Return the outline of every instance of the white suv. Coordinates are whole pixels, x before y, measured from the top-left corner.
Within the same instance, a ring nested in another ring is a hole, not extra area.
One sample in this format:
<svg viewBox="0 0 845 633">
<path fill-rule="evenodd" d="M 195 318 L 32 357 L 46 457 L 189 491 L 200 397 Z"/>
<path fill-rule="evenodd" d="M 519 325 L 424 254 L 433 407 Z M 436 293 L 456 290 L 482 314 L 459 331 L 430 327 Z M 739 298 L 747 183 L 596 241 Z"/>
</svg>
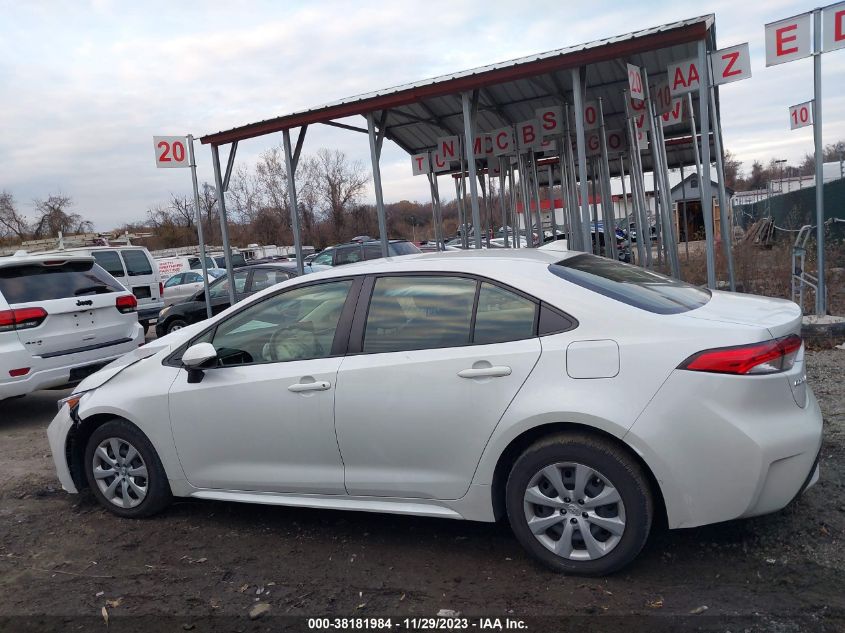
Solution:
<svg viewBox="0 0 845 633">
<path fill-rule="evenodd" d="M 144 333 L 138 322 L 136 298 L 96 263 L 92 256 L 21 253 L 0 259 L 0 400 L 29 393 L 38 389 L 58 387 L 78 382 L 121 355 L 144 343 Z"/>
<path fill-rule="evenodd" d="M 151 321 L 155 321 L 164 305 L 162 278 L 157 264 L 147 249 L 141 246 L 90 246 L 45 252 L 54 256 L 77 255 L 90 255 L 108 273 L 118 281 L 137 298 L 138 305 L 137 310 L 138 320 L 146 331 Z"/>
</svg>

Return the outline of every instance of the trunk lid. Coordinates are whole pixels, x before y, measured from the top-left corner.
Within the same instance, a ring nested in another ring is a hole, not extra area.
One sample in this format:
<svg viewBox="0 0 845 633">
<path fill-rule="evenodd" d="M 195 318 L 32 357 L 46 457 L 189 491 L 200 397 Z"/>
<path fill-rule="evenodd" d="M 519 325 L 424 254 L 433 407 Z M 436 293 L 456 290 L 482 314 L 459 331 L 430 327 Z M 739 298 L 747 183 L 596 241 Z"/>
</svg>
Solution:
<svg viewBox="0 0 845 633">
<path fill-rule="evenodd" d="M 802 314 L 798 305 L 789 300 L 739 293 L 720 291 L 712 291 L 711 299 L 703 306 L 685 313 L 688 318 L 762 327 L 767 329 L 772 338 L 778 338 L 791 334 L 800 334 L 802 319 Z"/>
</svg>

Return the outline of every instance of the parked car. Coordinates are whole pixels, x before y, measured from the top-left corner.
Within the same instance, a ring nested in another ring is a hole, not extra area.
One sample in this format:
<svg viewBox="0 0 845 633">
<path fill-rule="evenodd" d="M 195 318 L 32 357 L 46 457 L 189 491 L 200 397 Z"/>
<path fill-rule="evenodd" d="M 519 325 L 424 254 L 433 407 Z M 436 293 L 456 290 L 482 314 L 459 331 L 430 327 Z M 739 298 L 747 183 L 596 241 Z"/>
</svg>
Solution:
<svg viewBox="0 0 845 633">
<path fill-rule="evenodd" d="M 636 267 L 585 253 L 503 249 L 463 254 L 429 254 L 369 262 L 288 281 L 253 296 L 223 314 L 156 341 L 88 379 L 63 401 L 47 432 L 60 481 L 70 493 L 87 486 L 102 505 L 121 517 L 144 517 L 163 510 L 174 496 L 256 503 L 372 511 L 485 521 L 507 517 L 519 543 L 538 561 L 565 573 L 596 575 L 620 569 L 638 556 L 656 519 L 681 529 L 768 513 L 782 508 L 816 482 L 823 424 L 819 406 L 806 382 L 799 307 L 790 301 L 703 289 Z"/>
<path fill-rule="evenodd" d="M 381 242 L 368 238 L 326 248 L 318 254 L 309 262 L 305 260 L 306 266 L 330 266 L 334 267 L 357 262 L 377 259 L 382 257 Z M 396 256 L 421 253 L 420 249 L 410 241 L 397 239 L 388 241 L 388 252 L 390 256 Z"/>
<path fill-rule="evenodd" d="M 164 284 L 163 298 L 165 307 L 184 302 L 198 292 L 204 289 L 204 285 L 202 271 L 192 271 L 178 273 L 170 277 Z M 207 268 L 209 284 L 226 274 L 226 270 L 218 268 Z"/>
<path fill-rule="evenodd" d="M 164 305 L 163 298 L 163 284 L 156 262 L 145 247 L 137 246 L 91 246 L 48 251 L 44 253 L 61 256 L 73 254 L 82 255 L 91 255 L 102 268 L 121 283 L 124 287 L 135 295 L 138 303 L 137 311 L 138 321 L 145 331 L 149 328 L 150 322 L 155 319 Z"/>
<path fill-rule="evenodd" d="M 20 254 L 0 258 L 0 400 L 29 393 L 39 389 L 59 387 L 78 382 L 122 354 L 138 347 L 144 340 L 143 330 L 137 322 L 137 299 L 96 263 L 92 255 Z"/>
<path fill-rule="evenodd" d="M 233 271 L 236 301 L 240 301 L 254 293 L 291 278 L 297 275 L 295 263 L 287 262 L 281 263 L 262 264 L 240 268 Z M 156 335 L 160 337 L 207 318 L 205 292 L 200 280 L 200 288 L 184 301 L 164 308 L 159 315 L 156 325 Z M 217 314 L 230 307 L 229 284 L 228 276 L 224 274 L 212 282 L 209 286 L 212 314 Z"/>
</svg>

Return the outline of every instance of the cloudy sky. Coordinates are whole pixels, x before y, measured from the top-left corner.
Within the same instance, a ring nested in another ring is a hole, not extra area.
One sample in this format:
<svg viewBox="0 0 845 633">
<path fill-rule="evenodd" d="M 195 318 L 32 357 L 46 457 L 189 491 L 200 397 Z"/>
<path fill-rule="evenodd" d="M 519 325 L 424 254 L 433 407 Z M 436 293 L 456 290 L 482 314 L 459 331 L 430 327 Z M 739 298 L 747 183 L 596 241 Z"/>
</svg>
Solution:
<svg viewBox="0 0 845 633">
<path fill-rule="evenodd" d="M 11 191 L 25 213 L 32 213 L 31 199 L 59 192 L 73 197 L 76 210 L 104 230 L 144 217 L 147 207 L 167 199 L 170 192 L 189 193 L 190 181 L 188 170 L 156 170 L 151 137 L 156 134 L 205 134 L 372 90 L 637 30 L 711 12 L 715 12 L 719 47 L 750 42 L 753 79 L 726 86 L 721 93 L 725 145 L 749 166 L 754 159 L 785 158 L 795 162 L 812 149 L 812 128 L 789 131 L 787 106 L 812 98 L 812 61 L 808 59 L 765 69 L 763 24 L 814 8 L 817 3 L 803 0 L 754 2 L 733 0 L 618 3 L 597 1 L 535 2 L 329 2 L 229 2 L 61 2 L 0 0 L 0 190 Z M 845 49 L 824 55 L 824 140 L 829 143 L 845 137 Z M 411 178 L 408 156 L 386 141 L 382 169 L 386 200 L 428 198 L 425 180 Z M 367 136 L 318 125 L 308 133 L 305 151 L 337 146 L 354 158 L 369 161 Z M 270 137 L 241 143 L 237 158 L 248 164 L 280 138 Z M 200 179 L 212 180 L 208 146 L 197 146 Z"/>
</svg>

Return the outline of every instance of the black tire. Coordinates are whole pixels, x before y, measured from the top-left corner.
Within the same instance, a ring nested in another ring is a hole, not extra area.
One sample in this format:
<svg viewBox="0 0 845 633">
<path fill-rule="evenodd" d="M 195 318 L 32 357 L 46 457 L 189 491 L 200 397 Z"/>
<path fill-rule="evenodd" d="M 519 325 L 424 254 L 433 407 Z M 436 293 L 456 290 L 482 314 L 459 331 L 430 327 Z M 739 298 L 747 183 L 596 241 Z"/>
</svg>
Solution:
<svg viewBox="0 0 845 633">
<path fill-rule="evenodd" d="M 169 334 L 182 328 L 187 327 L 188 323 L 182 319 L 171 319 L 167 324 L 166 329 L 166 333 Z"/>
<path fill-rule="evenodd" d="M 149 440 L 134 424 L 119 418 L 114 418 L 95 429 L 87 443 L 84 456 L 84 465 L 86 477 L 89 487 L 100 504 L 116 515 L 127 518 L 141 518 L 150 516 L 160 512 L 168 506 L 172 499 L 172 495 L 165 471 L 157 454 Z M 129 508 L 117 506 L 106 498 L 95 481 L 93 461 L 95 451 L 100 443 L 110 438 L 117 438 L 129 442 L 138 452 L 147 468 L 146 496 L 137 506 Z"/>
<path fill-rule="evenodd" d="M 576 575 L 595 576 L 610 574 L 629 564 L 639 554 L 647 539 L 653 519 L 654 504 L 647 478 L 639 464 L 626 452 L 613 444 L 596 436 L 580 433 L 564 433 L 543 438 L 525 450 L 513 465 L 506 485 L 506 505 L 509 522 L 518 541 L 537 560 L 553 570 Z M 593 468 L 611 481 L 619 493 L 625 508 L 625 527 L 618 543 L 606 554 L 592 560 L 573 560 L 559 556 L 543 545 L 529 528 L 525 512 L 524 496 L 529 483 L 534 475 L 547 466 L 563 462 L 581 464 Z"/>
</svg>

